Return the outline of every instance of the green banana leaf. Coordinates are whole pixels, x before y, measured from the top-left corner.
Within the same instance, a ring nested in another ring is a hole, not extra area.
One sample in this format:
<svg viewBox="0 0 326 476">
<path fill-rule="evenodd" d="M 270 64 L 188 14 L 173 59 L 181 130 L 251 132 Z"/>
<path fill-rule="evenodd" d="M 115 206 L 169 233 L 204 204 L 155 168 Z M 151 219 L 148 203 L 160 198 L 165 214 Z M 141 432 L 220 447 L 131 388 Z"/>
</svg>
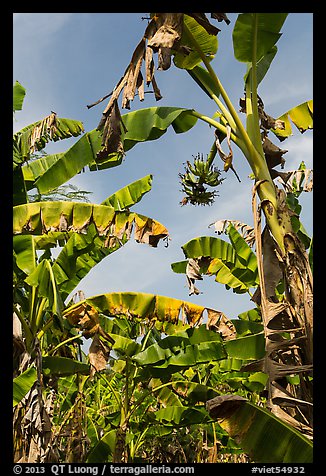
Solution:
<svg viewBox="0 0 326 476">
<path fill-rule="evenodd" d="M 178 426 L 185 426 L 209 422 L 211 419 L 204 407 L 169 406 L 152 413 L 157 421 L 165 425 Z"/>
<path fill-rule="evenodd" d="M 62 376 L 73 375 L 78 373 L 84 375 L 89 375 L 90 371 L 90 365 L 81 362 L 76 360 L 64 357 L 54 356 L 44 356 L 42 360 L 42 368 L 44 375 L 53 375 Z"/>
<path fill-rule="evenodd" d="M 251 457 L 253 461 L 261 463 L 311 463 L 313 460 L 313 446 L 311 441 L 306 438 L 299 432 L 279 419 L 270 412 L 263 408 L 252 403 L 241 397 L 234 395 L 224 395 L 208 401 L 206 405 L 208 412 L 213 419 L 217 420 L 221 427 L 228 432 L 231 437 L 236 437 L 239 444 L 247 454 Z"/>
<path fill-rule="evenodd" d="M 270 67 L 271 64 L 278 50 L 276 46 L 274 45 L 271 49 L 270 51 L 269 51 L 257 62 L 256 67 L 257 85 L 259 85 L 265 76 Z M 252 64 L 248 63 L 247 67 L 247 71 L 245 75 L 244 76 L 244 81 L 246 84 L 246 82 L 250 76 L 250 75 L 252 68 Z"/>
<path fill-rule="evenodd" d="M 37 187 L 39 193 L 45 193 L 65 183 L 87 166 L 92 171 L 110 168 L 120 165 L 122 161 L 121 155 L 111 153 L 105 161 L 98 161 L 96 155 L 102 147 L 101 143 L 102 139 L 100 131 L 94 130 L 85 134 L 71 147 L 64 153 L 47 156 L 23 167 L 25 179 L 29 181 L 29 188 Z M 155 140 L 162 136 L 171 125 L 176 133 L 186 132 L 196 124 L 197 120 L 188 109 L 173 107 L 153 107 L 138 110 L 122 115 L 122 119 L 127 131 L 124 136 L 123 147 L 126 152 L 140 142 Z"/>
<path fill-rule="evenodd" d="M 83 234 L 70 231 L 50 231 L 46 234 L 40 236 L 18 235 L 14 236 L 14 250 L 18 267 L 28 274 L 35 268 L 35 249 L 49 249 L 58 245 L 64 246 L 53 265 L 53 271 L 64 300 L 70 293 L 94 266 L 111 253 L 123 246 L 130 239 L 127 232 L 115 240 L 107 240 L 101 229 L 102 236 L 100 236 L 94 223 L 89 223 L 87 227 L 83 229 Z M 114 206 L 119 209 L 124 208 L 140 201 L 143 195 L 149 191 L 151 187 L 152 176 L 148 175 L 128 185 L 106 199 L 102 205 L 112 202 L 113 207 L 109 205 L 109 213 L 113 213 Z M 136 225 L 138 230 L 145 218 L 141 215 L 135 215 Z M 48 208 L 46 203 L 41 210 Z M 68 229 L 67 222 L 63 229 Z M 87 214 L 90 207 L 86 207 Z M 122 219 L 117 219 L 118 224 Z M 131 223 L 126 220 L 126 224 Z M 159 223 L 155 222 L 157 227 Z"/>
<path fill-rule="evenodd" d="M 248 63 L 252 62 L 253 47 L 256 46 L 256 57 L 257 63 L 264 55 L 268 54 L 281 36 L 280 32 L 288 13 L 243 13 L 238 15 L 233 32 L 233 45 L 235 58 L 239 61 Z"/>
<path fill-rule="evenodd" d="M 22 166 L 22 170 L 25 183 L 27 190 L 32 190 L 35 186 L 35 181 L 44 174 L 47 170 L 49 168 L 56 162 L 61 159 L 64 153 L 55 153 L 57 154 L 46 155 L 27 163 Z"/>
<path fill-rule="evenodd" d="M 125 337 L 121 335 L 110 333 L 110 337 L 112 337 L 115 341 L 112 347 L 112 350 L 119 352 L 119 354 L 125 355 L 129 357 L 131 357 L 136 354 L 140 350 L 141 346 L 140 344 L 136 342 L 132 339 Z"/>
<path fill-rule="evenodd" d="M 298 130 L 302 133 L 309 129 L 313 129 L 313 100 L 309 100 L 291 109 L 279 117 L 278 119 L 285 123 L 285 129 L 270 129 L 281 141 L 292 135 L 291 120 Z"/>
<path fill-rule="evenodd" d="M 36 249 L 34 241 L 34 237 L 30 235 L 18 235 L 13 237 L 13 247 L 14 255 L 16 259 L 16 263 L 19 268 L 27 275 L 31 274 L 34 270 L 36 266 Z"/>
<path fill-rule="evenodd" d="M 229 225 L 229 233 L 231 244 L 219 238 L 211 237 L 201 237 L 193 239 L 186 243 L 182 248 L 186 258 L 198 259 L 203 257 L 209 259 L 200 264 L 200 273 L 210 275 L 214 274 L 216 281 L 226 285 L 227 288 L 232 288 L 234 292 L 239 293 L 247 292 L 250 287 L 256 287 L 259 282 L 257 263 L 256 257 L 245 241 L 233 226 Z M 187 269 L 187 261 L 171 263 L 172 270 L 177 273 L 186 273 Z"/>
<path fill-rule="evenodd" d="M 162 380 L 158 378 L 153 378 L 150 380 L 151 390 L 156 393 L 154 393 L 155 397 L 157 398 L 159 402 L 164 404 L 165 407 L 170 406 L 182 406 L 182 404 L 180 398 L 171 390 L 171 386 L 162 386 Z M 156 390 L 156 387 L 158 387 L 158 390 Z"/>
<path fill-rule="evenodd" d="M 37 288 L 39 296 L 47 298 L 48 304 L 52 311 L 54 315 L 61 317 L 61 314 L 64 307 L 63 301 L 58 288 L 55 277 L 50 260 L 44 258 L 31 273 L 26 277 L 25 282 L 30 285 Z"/>
<path fill-rule="evenodd" d="M 223 342 L 220 334 L 214 331 L 207 330 L 204 325 L 197 328 L 191 328 L 167 337 L 148 347 L 143 351 L 134 356 L 132 359 L 140 365 L 147 366 L 153 366 L 156 368 L 163 368 L 171 373 L 180 369 L 206 362 L 213 362 L 230 358 L 234 358 L 244 360 L 257 360 L 262 358 L 265 354 L 265 346 L 264 337 L 261 327 L 256 324 L 256 330 L 260 333 L 247 335 Z"/>
<path fill-rule="evenodd" d="M 13 380 L 13 406 L 16 406 L 27 394 L 30 391 L 37 379 L 37 372 L 35 367 L 30 367 Z"/>
<path fill-rule="evenodd" d="M 213 398 L 221 393 L 211 386 L 206 385 L 186 380 L 178 380 L 172 382 L 172 388 L 176 393 L 184 398 L 191 404 L 193 404 L 201 402 L 205 402 L 209 399 Z"/>
<path fill-rule="evenodd" d="M 173 60 L 175 65 L 180 68 L 190 70 L 200 63 L 202 60 L 199 54 L 193 46 L 192 35 L 206 56 L 211 56 L 213 58 L 217 51 L 218 47 L 218 41 L 216 36 L 208 33 L 205 28 L 198 23 L 195 19 L 185 14 L 184 17 L 184 24 L 186 25 L 187 29 L 184 28 L 180 41 L 180 46 L 185 46 L 190 48 L 190 53 L 185 55 L 181 52 L 176 52 Z M 188 34 L 187 28 L 191 32 L 192 37 Z"/>
<path fill-rule="evenodd" d="M 209 362 L 225 358 L 227 355 L 221 342 L 204 342 L 199 344 L 179 345 L 174 351 L 170 348 L 165 348 L 165 346 L 169 344 L 172 339 L 171 335 L 158 344 L 154 344 L 132 358 L 140 365 L 150 365 L 168 370 L 172 367 L 173 373 L 178 368 L 186 368 L 200 363 Z"/>
<path fill-rule="evenodd" d="M 140 201 L 144 195 L 151 190 L 152 184 L 153 175 L 148 175 L 122 188 L 110 196 L 101 203 L 101 205 L 105 205 L 113 207 L 116 210 L 123 210 L 132 206 Z"/>
<path fill-rule="evenodd" d="M 230 223 L 225 231 L 229 237 L 232 245 L 235 250 L 236 254 L 238 257 L 240 262 L 247 268 L 257 274 L 258 272 L 257 263 L 257 259 L 255 254 L 247 243 L 241 235 L 231 223 Z"/>
<path fill-rule="evenodd" d="M 94 447 L 93 445 L 87 456 L 86 463 L 98 463 L 107 462 L 109 456 L 113 454 L 115 446 L 116 436 L 116 429 L 106 432 L 102 437 Z"/>
<path fill-rule="evenodd" d="M 13 169 L 13 183 L 12 181 L 13 189 L 13 206 L 19 205 L 27 202 L 28 201 L 26 184 L 24 180 L 22 169 L 21 167 L 17 167 Z"/>
<path fill-rule="evenodd" d="M 261 322 L 262 318 L 260 312 L 257 308 L 253 308 L 238 315 L 238 318 L 242 320 L 248 320 L 254 322 Z"/>
<path fill-rule="evenodd" d="M 217 87 L 211 76 L 206 69 L 199 65 L 197 65 L 191 69 L 187 69 L 187 71 L 192 78 L 211 99 L 213 94 L 218 97 L 220 95 L 220 91 Z"/>
<path fill-rule="evenodd" d="M 23 103 L 26 93 L 26 89 L 17 81 L 15 81 L 13 88 L 13 112 L 17 111 L 22 110 Z"/>
</svg>

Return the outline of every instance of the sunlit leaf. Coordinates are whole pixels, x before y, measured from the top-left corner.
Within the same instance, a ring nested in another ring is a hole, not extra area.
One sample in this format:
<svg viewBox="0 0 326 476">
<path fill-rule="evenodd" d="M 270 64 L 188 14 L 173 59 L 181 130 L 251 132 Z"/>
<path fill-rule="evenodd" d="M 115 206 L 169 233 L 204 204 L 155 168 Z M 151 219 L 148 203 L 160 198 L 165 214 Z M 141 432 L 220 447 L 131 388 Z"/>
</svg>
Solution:
<svg viewBox="0 0 326 476">
<path fill-rule="evenodd" d="M 26 90 L 17 80 L 14 84 L 13 89 L 13 112 L 17 111 L 22 110 L 23 102 L 25 97 L 26 91 Z"/>
<path fill-rule="evenodd" d="M 27 394 L 31 389 L 35 382 L 37 378 L 37 372 L 35 367 L 30 367 L 13 380 L 13 405 L 16 406 Z"/>
</svg>

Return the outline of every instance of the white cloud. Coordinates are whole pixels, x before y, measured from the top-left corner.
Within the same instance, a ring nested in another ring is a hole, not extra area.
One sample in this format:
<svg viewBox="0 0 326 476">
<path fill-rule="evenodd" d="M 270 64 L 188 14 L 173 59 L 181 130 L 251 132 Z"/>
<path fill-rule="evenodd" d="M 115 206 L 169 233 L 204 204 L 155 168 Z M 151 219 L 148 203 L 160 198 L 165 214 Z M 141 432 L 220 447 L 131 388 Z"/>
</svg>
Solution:
<svg viewBox="0 0 326 476">
<path fill-rule="evenodd" d="M 38 47 L 43 47 L 52 40 L 51 35 L 58 32 L 74 13 L 15 13 L 13 17 L 14 29 L 14 34 L 17 26 L 20 35 L 28 37 L 29 42 L 36 39 L 42 38 L 42 42 L 38 43 Z"/>
<path fill-rule="evenodd" d="M 311 131 L 307 131 L 302 135 L 296 131 L 294 131 L 294 134 L 281 144 L 281 148 L 289 150 L 284 156 L 285 160 L 286 158 L 285 170 L 293 170 L 297 169 L 302 161 L 304 161 L 307 168 L 313 168 L 313 137 Z M 295 129 L 295 126 L 292 128 Z"/>
</svg>

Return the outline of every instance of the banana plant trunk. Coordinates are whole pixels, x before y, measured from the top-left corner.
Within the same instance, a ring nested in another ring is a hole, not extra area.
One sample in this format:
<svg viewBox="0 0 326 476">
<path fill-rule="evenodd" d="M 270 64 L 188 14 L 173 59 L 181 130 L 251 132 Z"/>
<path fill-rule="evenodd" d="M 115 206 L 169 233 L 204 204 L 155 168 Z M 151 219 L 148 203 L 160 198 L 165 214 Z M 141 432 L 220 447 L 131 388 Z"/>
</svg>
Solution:
<svg viewBox="0 0 326 476">
<path fill-rule="evenodd" d="M 260 367 L 268 376 L 268 406 L 273 413 L 312 439 L 312 381 L 311 376 L 313 361 L 313 307 L 312 303 L 313 291 L 312 275 L 307 254 L 301 242 L 292 229 L 290 212 L 287 206 L 285 193 L 274 186 L 276 202 L 275 208 L 262 189 L 260 193 L 261 207 L 264 211 L 266 222 L 266 228 L 261 233 L 261 216 L 256 205 L 256 191 L 261 183 L 257 180 L 253 193 L 253 209 L 255 224 L 257 257 L 260 281 L 259 293 L 254 300 L 260 305 L 264 327 L 266 355 Z M 282 279 L 284 284 L 284 294 L 282 302 L 275 296 L 275 288 Z M 295 384 L 289 382 L 295 374 L 298 380 Z"/>
</svg>

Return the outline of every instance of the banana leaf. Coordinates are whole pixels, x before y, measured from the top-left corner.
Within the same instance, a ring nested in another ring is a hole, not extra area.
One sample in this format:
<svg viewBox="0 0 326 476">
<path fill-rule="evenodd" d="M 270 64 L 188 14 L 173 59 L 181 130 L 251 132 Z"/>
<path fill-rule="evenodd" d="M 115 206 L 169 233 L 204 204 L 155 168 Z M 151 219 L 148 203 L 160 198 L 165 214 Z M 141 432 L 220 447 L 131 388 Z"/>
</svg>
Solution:
<svg viewBox="0 0 326 476">
<path fill-rule="evenodd" d="M 44 356 L 42 360 L 42 368 L 44 375 L 54 375 L 61 376 L 74 375 L 78 373 L 84 375 L 89 375 L 90 369 L 90 365 L 81 362 L 76 360 L 64 357 L 54 356 Z"/>
<path fill-rule="evenodd" d="M 213 419 L 217 420 L 221 427 L 228 432 L 231 437 L 236 437 L 239 444 L 247 454 L 251 457 L 253 461 L 263 463 L 311 463 L 313 460 L 313 446 L 311 441 L 306 438 L 299 432 L 279 419 L 270 412 L 263 408 L 252 403 L 237 395 L 223 395 L 210 400 L 205 404 L 208 412 Z"/>
<path fill-rule="evenodd" d="M 28 276 L 25 280 L 26 283 L 38 289 L 38 295 L 48 299 L 48 305 L 51 309 L 53 314 L 60 317 L 64 306 L 62 298 L 60 294 L 51 263 L 48 259 L 43 259 L 37 266 Z"/>
<path fill-rule="evenodd" d="M 30 159 L 33 148 L 34 146 L 38 151 L 44 148 L 49 141 L 57 141 L 67 138 L 79 136 L 84 130 L 83 125 L 80 121 L 64 118 L 55 118 L 55 123 L 51 127 L 51 132 L 48 125 L 47 118 L 27 126 L 13 135 L 13 160 L 14 166 L 21 166 L 22 164 Z M 35 142 L 33 138 L 36 131 L 40 131 Z M 53 112 L 52 117 L 56 116 Z"/>
<path fill-rule="evenodd" d="M 22 110 L 23 103 L 26 93 L 26 89 L 17 81 L 15 81 L 13 88 L 13 112 L 17 111 Z"/>
<path fill-rule="evenodd" d="M 233 32 L 233 40 L 234 56 L 238 61 L 250 63 L 252 61 L 253 47 L 256 47 L 256 57 L 257 63 L 264 55 L 268 54 L 281 36 L 280 32 L 288 13 L 243 13 L 238 15 Z"/>
<path fill-rule="evenodd" d="M 216 36 L 208 33 L 206 29 L 202 26 L 193 18 L 185 14 L 184 17 L 184 23 L 191 33 L 191 37 L 184 27 L 180 42 L 180 47 L 185 46 L 190 49 L 189 55 L 181 52 L 176 52 L 173 60 L 175 65 L 180 68 L 190 70 L 203 61 L 196 50 L 192 45 L 193 43 L 192 38 L 193 36 L 203 52 L 212 59 L 216 53 L 218 48 L 218 41 Z"/>
<path fill-rule="evenodd" d="M 313 129 L 313 100 L 309 100 L 291 109 L 279 117 L 278 119 L 284 122 L 286 128 L 282 129 L 270 129 L 281 141 L 292 135 L 291 120 L 298 130 L 302 133 L 309 129 Z"/>
<path fill-rule="evenodd" d="M 191 69 L 187 69 L 187 71 L 192 78 L 211 99 L 213 98 L 213 94 L 218 97 L 220 94 L 220 92 L 213 80 L 211 76 L 206 69 L 199 65 L 197 65 Z"/>
<path fill-rule="evenodd" d="M 13 189 L 13 206 L 19 205 L 27 202 L 28 201 L 26 184 L 24 180 L 22 169 L 21 167 L 17 167 L 13 169 L 13 183 L 12 181 Z"/>
<path fill-rule="evenodd" d="M 271 50 L 266 53 L 257 63 L 256 73 L 257 77 L 257 84 L 258 86 L 265 76 L 272 62 L 275 57 L 278 50 L 276 46 L 274 45 L 271 49 Z M 252 64 L 248 63 L 247 67 L 247 71 L 245 75 L 244 76 L 244 81 L 246 84 L 246 82 L 250 76 L 250 75 L 252 68 Z"/>
<path fill-rule="evenodd" d="M 132 206 L 140 201 L 144 195 L 151 190 L 152 184 L 152 175 L 148 175 L 122 188 L 110 196 L 100 204 L 110 206 L 117 210 L 123 210 Z"/>
<path fill-rule="evenodd" d="M 91 297 L 79 302 L 65 310 L 64 316 L 73 315 L 77 316 L 83 312 L 84 305 L 88 304 L 107 317 L 126 317 L 129 319 L 143 321 L 166 321 L 176 323 L 179 321 L 179 317 L 181 314 L 185 321 L 194 325 L 202 318 L 204 312 L 207 308 L 185 301 L 163 296 L 145 293 L 124 292 L 122 293 L 114 293 L 102 294 Z"/>
<path fill-rule="evenodd" d="M 239 293 L 247 292 L 250 287 L 256 287 L 259 281 L 256 256 L 241 236 L 231 224 L 229 227 L 229 235 L 231 240 L 231 244 L 221 239 L 213 237 L 201 237 L 191 240 L 181 247 L 186 257 L 190 259 L 199 259 L 199 274 L 215 275 L 215 280 L 226 285 L 227 288 L 232 288 L 234 292 Z M 177 273 L 187 273 L 187 261 L 171 263 L 172 270 Z M 202 261 L 201 258 L 207 258 Z"/>
<path fill-rule="evenodd" d="M 35 367 L 30 367 L 13 380 L 13 406 L 16 406 L 27 394 L 30 391 L 37 379 L 37 372 Z"/>
<path fill-rule="evenodd" d="M 122 211 L 115 211 L 113 207 L 102 205 L 75 202 L 57 201 L 51 202 L 36 202 L 17 206 L 13 208 L 13 222 L 14 234 L 39 234 L 46 233 L 50 231 L 74 231 L 78 233 L 82 233 L 86 231 L 91 224 L 94 224 L 100 236 L 112 235 L 118 238 L 122 238 L 125 234 L 130 235 L 130 228 L 134 222 L 136 227 L 135 234 L 135 240 L 156 247 L 159 240 L 168 236 L 167 230 L 164 226 L 152 219 L 139 214 Z"/>
<path fill-rule="evenodd" d="M 166 337 L 158 342 L 148 347 L 143 351 L 132 357 L 139 365 L 148 366 L 152 366 L 156 368 L 163 368 L 172 373 L 182 368 L 186 368 L 200 363 L 213 362 L 230 358 L 234 358 L 244 360 L 257 360 L 262 358 L 265 354 L 265 345 L 263 333 L 248 335 L 223 342 L 219 333 L 205 329 L 205 325 L 195 328 L 191 328 L 171 336 Z"/>
<path fill-rule="evenodd" d="M 210 399 L 220 394 L 221 393 L 211 386 L 206 385 L 186 380 L 178 380 L 172 382 L 172 388 L 176 393 L 178 395 L 182 396 L 182 398 L 186 399 L 189 403 L 193 404 L 201 402 L 205 402 Z"/>
<path fill-rule="evenodd" d="M 211 421 L 211 419 L 204 407 L 169 406 L 154 412 L 154 416 L 157 421 L 165 425 L 178 426 L 185 426 L 197 424 L 204 423 Z"/>
<path fill-rule="evenodd" d="M 86 463 L 98 463 L 107 462 L 109 456 L 113 454 L 115 446 L 116 436 L 116 429 L 106 432 L 102 437 L 94 447 L 93 445 L 87 456 Z"/>
<path fill-rule="evenodd" d="M 92 171 L 110 168 L 120 165 L 122 161 L 122 156 L 118 154 L 110 154 L 105 161 L 98 161 L 96 154 L 102 148 L 101 141 L 101 134 L 97 129 L 85 134 L 71 147 L 64 153 L 46 156 L 23 167 L 25 179 L 29 182 L 28 188 L 37 187 L 39 193 L 46 193 L 68 181 L 87 166 Z M 123 148 L 126 152 L 140 142 L 155 140 L 162 136 L 171 125 L 176 133 L 186 132 L 196 124 L 197 120 L 188 109 L 172 107 L 153 107 L 138 110 L 122 115 L 122 119 L 127 131 L 124 136 Z"/>
<path fill-rule="evenodd" d="M 18 235 L 13 237 L 13 247 L 14 255 L 16 259 L 16 264 L 24 273 L 28 275 L 32 273 L 36 266 L 36 248 L 34 242 L 34 237 L 29 235 Z"/>
</svg>

